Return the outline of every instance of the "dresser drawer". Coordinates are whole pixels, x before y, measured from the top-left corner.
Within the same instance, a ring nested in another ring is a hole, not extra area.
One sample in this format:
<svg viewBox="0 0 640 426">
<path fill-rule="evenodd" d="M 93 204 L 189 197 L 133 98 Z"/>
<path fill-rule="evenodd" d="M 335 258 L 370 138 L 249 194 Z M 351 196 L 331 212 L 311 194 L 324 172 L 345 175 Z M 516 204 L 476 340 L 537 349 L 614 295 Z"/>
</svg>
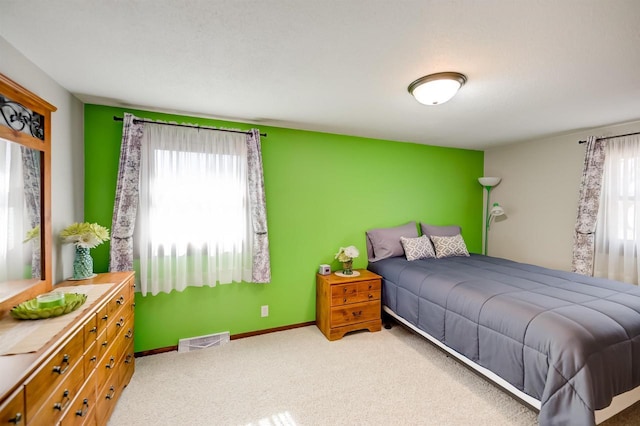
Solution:
<svg viewBox="0 0 640 426">
<path fill-rule="evenodd" d="M 84 350 L 86 351 L 89 346 L 95 341 L 98 335 L 97 319 L 97 315 L 93 314 L 89 320 L 85 323 L 83 327 L 84 343 Z"/>
<path fill-rule="evenodd" d="M 85 378 L 89 377 L 89 376 L 95 368 L 97 364 L 99 354 L 98 345 L 97 341 L 94 340 L 91 346 L 86 351 L 83 356 L 84 372 Z"/>
<path fill-rule="evenodd" d="M 105 330 L 106 330 L 109 320 L 110 316 L 109 315 L 109 306 L 110 305 L 106 304 L 98 310 L 97 315 L 97 325 L 98 329 L 97 331 L 97 335 L 99 335 Z"/>
<path fill-rule="evenodd" d="M 114 316 L 118 315 L 121 310 L 123 310 L 126 305 L 130 305 L 131 301 L 131 290 L 129 286 L 125 284 L 120 290 L 109 302 L 109 315 L 113 317 Z"/>
<path fill-rule="evenodd" d="M 107 327 L 107 339 L 114 340 L 119 333 L 123 328 L 125 324 L 126 320 L 125 315 L 124 317 L 124 312 L 118 312 L 117 315 L 112 317 Z"/>
<path fill-rule="evenodd" d="M 134 338 L 133 320 L 131 319 L 126 323 L 122 333 L 118 337 L 117 335 L 117 340 L 119 344 L 121 349 L 128 347 L 129 345 L 133 343 Z"/>
<path fill-rule="evenodd" d="M 20 388 L 16 391 L 4 402 L 0 406 L 0 425 L 25 425 L 25 406 L 24 389 L 21 385 Z"/>
<path fill-rule="evenodd" d="M 128 385 L 130 381 L 134 371 L 135 367 L 135 362 L 133 341 L 130 341 L 128 346 L 124 349 L 121 360 L 120 359 L 119 372 L 120 376 L 118 382 L 121 389 Z"/>
<path fill-rule="evenodd" d="M 106 330 L 102 332 L 102 333 L 98 338 L 96 342 L 97 348 L 97 358 L 100 360 L 104 355 L 108 349 L 112 341 L 107 338 L 107 334 Z"/>
<path fill-rule="evenodd" d="M 113 340 L 108 346 L 102 357 L 100 357 L 96 368 L 97 374 L 97 379 L 99 384 L 105 383 L 116 369 L 121 353 L 122 346 L 121 346 L 119 341 Z"/>
<path fill-rule="evenodd" d="M 29 396 L 27 394 L 27 416 L 29 426 L 41 425 L 46 426 L 54 425 L 58 422 L 80 390 L 84 381 L 83 367 L 81 362 L 78 362 L 68 373 L 64 380 L 52 391 L 48 391 L 44 394 L 47 397 L 37 410 L 30 406 Z"/>
<path fill-rule="evenodd" d="M 31 415 L 40 409 L 46 398 L 60 383 L 64 381 L 76 365 L 80 365 L 79 373 L 82 378 L 84 374 L 81 363 L 83 350 L 83 333 L 79 330 L 64 346 L 45 363 L 43 367 L 39 370 L 25 382 L 25 396 L 27 403 L 27 415 L 31 423 Z"/>
<path fill-rule="evenodd" d="M 107 423 L 107 421 L 111 414 L 120 395 L 120 390 L 118 386 L 118 375 L 110 375 L 109 379 L 98 392 L 96 403 L 96 417 L 98 425 L 103 425 Z"/>
<path fill-rule="evenodd" d="M 95 408 L 96 402 L 96 374 L 94 371 L 93 373 L 78 392 L 76 397 L 72 402 L 68 410 L 65 414 L 61 421 L 61 426 L 78 426 L 82 425 L 87 426 L 96 424 Z"/>
<path fill-rule="evenodd" d="M 331 308 L 331 315 L 330 322 L 332 327 L 336 327 L 368 321 L 372 320 L 376 320 L 380 318 L 381 306 L 379 300 L 371 302 L 363 303 L 357 303 L 345 306 L 335 307 Z"/>
</svg>

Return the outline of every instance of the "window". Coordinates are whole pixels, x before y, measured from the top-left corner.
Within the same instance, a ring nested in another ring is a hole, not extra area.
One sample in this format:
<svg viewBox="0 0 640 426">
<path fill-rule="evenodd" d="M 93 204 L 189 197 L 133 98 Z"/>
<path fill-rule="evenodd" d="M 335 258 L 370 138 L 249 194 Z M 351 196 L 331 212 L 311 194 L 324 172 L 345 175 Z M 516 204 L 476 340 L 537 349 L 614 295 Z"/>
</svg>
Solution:
<svg viewBox="0 0 640 426">
<path fill-rule="evenodd" d="M 605 155 L 600 201 L 595 236 L 595 275 L 637 284 L 640 267 L 638 260 L 638 246 L 640 242 L 640 194 L 636 190 L 640 185 L 640 175 L 637 170 L 640 165 L 640 137 L 635 135 L 612 139 L 606 142 L 604 149 Z"/>
<path fill-rule="evenodd" d="M 187 286 L 209 286 L 251 280 L 253 235 L 248 197 L 248 172 L 246 135 L 161 125 L 150 124 L 145 126 L 142 142 L 140 199 L 134 243 L 140 262 L 140 281 L 143 294 L 182 290 Z"/>
</svg>

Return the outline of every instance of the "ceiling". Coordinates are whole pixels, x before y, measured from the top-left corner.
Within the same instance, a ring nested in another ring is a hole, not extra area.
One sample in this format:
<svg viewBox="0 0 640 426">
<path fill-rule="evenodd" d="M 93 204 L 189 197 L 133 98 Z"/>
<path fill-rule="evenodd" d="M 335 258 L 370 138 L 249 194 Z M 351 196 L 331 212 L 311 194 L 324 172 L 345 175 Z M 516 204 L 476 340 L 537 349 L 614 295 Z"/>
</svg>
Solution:
<svg viewBox="0 0 640 426">
<path fill-rule="evenodd" d="M 85 102 L 211 117 L 268 125 L 434 145 L 479 149 L 593 127 L 640 120 L 640 0 L 243 0 L 126 0 L 0 0 L 0 35 L 72 94 Z M 419 76 L 442 71 L 459 71 L 468 77 L 467 83 L 451 101 L 438 106 L 422 106 L 409 95 L 406 87 Z"/>
</svg>

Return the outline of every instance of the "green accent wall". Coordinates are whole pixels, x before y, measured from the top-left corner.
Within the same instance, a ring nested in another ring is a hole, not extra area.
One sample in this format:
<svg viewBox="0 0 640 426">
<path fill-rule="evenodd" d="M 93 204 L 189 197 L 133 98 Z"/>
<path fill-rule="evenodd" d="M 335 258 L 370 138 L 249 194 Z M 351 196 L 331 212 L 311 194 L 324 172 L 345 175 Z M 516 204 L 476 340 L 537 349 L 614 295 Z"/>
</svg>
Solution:
<svg viewBox="0 0 640 426">
<path fill-rule="evenodd" d="M 199 288 L 191 287 L 182 292 L 143 297 L 136 293 L 135 352 L 177 345 L 178 339 L 226 331 L 236 334 L 307 322 L 315 320 L 315 275 L 319 264 L 328 263 L 336 271 L 341 265 L 333 258 L 340 246 L 355 245 L 362 255 L 354 261 L 354 268 L 367 267 L 365 235 L 367 229 L 400 225 L 412 221 L 441 225 L 459 224 L 470 252 L 480 253 L 482 246 L 482 188 L 476 179 L 483 174 L 484 152 L 448 148 L 207 119 L 87 104 L 85 108 L 85 220 L 110 227 L 112 216 L 123 123 L 112 120 L 114 116 L 122 117 L 125 111 L 146 118 L 240 129 L 258 128 L 269 136 L 262 139 L 263 158 L 272 272 L 272 281 L 268 284 L 238 283 Z M 108 271 L 109 244 L 104 244 L 92 250 L 95 272 Z M 261 305 L 269 305 L 269 317 L 261 318 L 260 312 Z"/>
</svg>

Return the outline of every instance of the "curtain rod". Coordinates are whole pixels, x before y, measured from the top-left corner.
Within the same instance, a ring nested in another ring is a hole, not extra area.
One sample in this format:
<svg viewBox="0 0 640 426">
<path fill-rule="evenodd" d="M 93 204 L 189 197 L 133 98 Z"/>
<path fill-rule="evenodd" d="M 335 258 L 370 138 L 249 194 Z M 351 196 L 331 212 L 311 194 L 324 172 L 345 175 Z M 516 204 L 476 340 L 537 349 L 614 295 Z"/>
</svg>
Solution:
<svg viewBox="0 0 640 426">
<path fill-rule="evenodd" d="M 623 137 L 627 136 L 636 135 L 640 134 L 640 132 L 634 132 L 632 133 L 624 134 L 606 137 L 596 138 L 596 141 L 598 141 L 610 139 L 619 137 Z M 586 143 L 588 141 L 584 140 L 583 140 L 578 142 L 580 144 Z"/>
<path fill-rule="evenodd" d="M 160 122 L 147 119 L 133 119 L 134 123 L 150 123 L 154 124 L 174 126 L 181 127 L 194 128 L 206 130 L 213 130 L 217 131 L 226 132 L 246 134 L 250 134 L 250 132 L 237 130 L 227 129 L 220 129 L 211 127 L 195 125 Z M 121 117 L 113 116 L 114 121 L 122 121 L 125 120 Z M 260 136 L 267 137 L 267 133 L 260 133 Z"/>
</svg>

